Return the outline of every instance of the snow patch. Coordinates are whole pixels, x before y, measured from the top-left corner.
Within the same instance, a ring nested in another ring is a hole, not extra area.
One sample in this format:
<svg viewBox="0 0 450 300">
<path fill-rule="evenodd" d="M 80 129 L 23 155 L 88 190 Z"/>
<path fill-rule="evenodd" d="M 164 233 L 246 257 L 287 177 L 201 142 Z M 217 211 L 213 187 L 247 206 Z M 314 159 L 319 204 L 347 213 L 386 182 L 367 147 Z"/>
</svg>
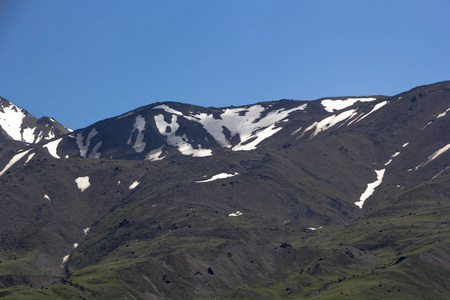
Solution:
<svg viewBox="0 0 450 300">
<path fill-rule="evenodd" d="M 76 142 L 79 148 L 81 157 L 86 158 L 87 152 L 90 145 L 90 142 L 92 138 L 93 137 L 99 132 L 94 128 L 92 128 L 86 139 L 86 144 L 84 144 L 83 140 L 84 138 L 81 133 L 78 133 L 76 137 Z"/>
<path fill-rule="evenodd" d="M 154 116 L 155 122 L 160 134 L 164 136 L 168 144 L 175 147 L 184 155 L 191 155 L 194 157 L 203 157 L 212 155 L 212 150 L 208 149 L 202 149 L 199 144 L 198 149 L 194 149 L 191 144 L 188 143 L 186 135 L 180 136 L 176 135 L 176 131 L 178 130 L 180 126 L 177 122 L 177 115 L 173 114 L 170 123 L 168 123 L 164 120 L 164 116 L 162 114 Z M 171 132 L 166 132 L 166 130 L 169 126 Z"/>
<path fill-rule="evenodd" d="M 139 181 L 134 181 L 129 187 L 130 191 L 131 190 L 137 187 L 140 183 Z"/>
<path fill-rule="evenodd" d="M 329 99 L 322 100 L 321 103 L 325 110 L 329 112 L 333 112 L 335 110 L 340 110 L 348 107 L 353 105 L 354 104 L 359 101 L 362 102 L 368 102 L 376 100 L 376 98 L 368 97 L 370 98 L 352 98 L 335 100 Z"/>
<path fill-rule="evenodd" d="M 2 107 L 3 111 L 0 111 L 0 127 L 13 139 L 19 141 L 24 141 L 21 132 L 21 128 L 23 120 L 26 116 L 25 111 L 19 107 L 11 103 L 9 106 Z"/>
<path fill-rule="evenodd" d="M 360 201 L 354 203 L 361 208 L 366 200 L 373 194 L 375 190 L 382 182 L 385 171 L 385 169 L 380 169 L 382 170 L 375 170 L 375 171 L 377 175 L 377 180 L 374 182 L 368 184 L 366 189 L 362 195 L 360 197 Z"/>
<path fill-rule="evenodd" d="M 202 183 L 211 182 L 219 179 L 223 179 L 235 176 L 240 174 L 237 172 L 233 173 L 235 174 L 221 173 L 213 176 L 209 179 L 200 181 L 196 181 L 196 183 Z"/>
<path fill-rule="evenodd" d="M 69 259 L 70 255 L 71 254 L 66 254 L 68 255 L 64 256 L 62 262 L 60 266 L 62 268 L 64 268 Z"/>
<path fill-rule="evenodd" d="M 324 119 L 319 122 L 315 122 L 304 130 L 303 134 L 304 134 L 308 131 L 314 129 L 314 131 L 311 135 L 310 138 L 314 137 L 315 136 L 319 133 L 323 131 L 325 131 L 332 127 L 338 123 L 344 121 L 349 118 L 353 117 L 355 115 L 356 109 L 352 109 L 347 111 L 346 111 L 339 114 L 330 116 Z"/>
<path fill-rule="evenodd" d="M 134 112 L 132 111 L 127 113 L 126 113 L 116 118 L 116 120 L 124 118 L 134 114 Z"/>
<path fill-rule="evenodd" d="M 251 136 L 248 140 L 251 138 L 256 137 L 252 142 L 246 143 L 245 144 L 241 143 L 233 147 L 232 151 L 243 151 L 254 150 L 259 143 L 271 136 L 283 128 L 281 127 L 275 128 L 276 124 L 273 124 L 268 127 L 257 132 Z"/>
<path fill-rule="evenodd" d="M 100 142 L 98 142 L 89 155 L 89 158 L 96 158 L 96 159 L 100 158 L 101 153 L 99 152 L 98 151 L 99 147 L 100 148 L 102 144 L 101 140 Z"/>
<path fill-rule="evenodd" d="M 11 160 L 8 163 L 3 169 L 4 170 L 0 171 L 0 176 L 1 176 L 12 166 L 18 161 L 31 151 L 31 149 L 29 149 L 25 151 L 17 154 L 13 156 Z"/>
<path fill-rule="evenodd" d="M 449 113 L 450 109 L 449 107 L 447 110 L 442 113 L 437 115 L 436 118 L 436 119 L 439 118 L 446 116 L 446 115 L 448 111 Z"/>
<path fill-rule="evenodd" d="M 84 176 L 86 177 L 79 177 L 74 181 L 76 182 L 78 187 L 81 191 L 82 192 L 86 190 L 86 189 L 90 187 L 89 176 Z"/>
<path fill-rule="evenodd" d="M 156 161 L 163 160 L 165 156 L 161 157 L 162 153 L 163 146 L 162 146 L 159 148 L 155 149 L 151 151 L 146 155 L 145 160 Z"/>
<path fill-rule="evenodd" d="M 74 249 L 78 247 L 79 244 L 78 243 L 74 243 L 73 246 Z"/>
<path fill-rule="evenodd" d="M 50 197 L 46 194 L 44 194 L 44 198 L 50 201 L 51 201 Z"/>
<path fill-rule="evenodd" d="M 430 162 L 437 158 L 440 155 L 450 149 L 450 144 L 447 144 L 447 145 L 443 147 L 436 151 L 428 157 L 427 161 L 415 167 L 415 170 L 417 170 L 422 167 L 426 165 Z"/>
<path fill-rule="evenodd" d="M 37 153 L 31 153 L 28 157 L 24 164 L 27 164 L 30 160 L 31 162 L 31 160 L 35 155 Z"/>
<path fill-rule="evenodd" d="M 60 158 L 57 153 L 57 148 L 62 139 L 63 138 L 59 138 L 59 139 L 52 141 L 42 146 L 43 148 L 47 148 L 48 151 L 50 155 L 58 159 L 60 159 Z"/>
<path fill-rule="evenodd" d="M 88 228 L 84 228 L 83 230 L 85 237 L 90 231 L 90 227 L 86 227 Z"/>
<path fill-rule="evenodd" d="M 244 214 L 239 211 L 234 212 L 236 213 L 230 213 L 229 216 L 231 217 L 235 217 L 243 215 Z"/>
<path fill-rule="evenodd" d="M 323 228 L 323 226 L 321 226 L 317 228 L 313 227 L 308 228 L 309 230 L 316 231 L 319 229 Z"/>
<path fill-rule="evenodd" d="M 144 118 L 140 115 L 138 115 L 137 117 L 136 115 L 135 123 L 129 137 L 127 144 L 131 144 L 131 140 L 132 138 L 133 132 L 137 130 L 138 132 L 133 148 L 136 152 L 141 153 L 144 149 L 146 145 L 146 144 L 143 140 L 144 136 L 143 132 L 145 128 L 146 122 Z"/>
<path fill-rule="evenodd" d="M 22 140 L 25 142 L 29 143 L 33 143 L 36 137 L 34 131 L 35 133 L 36 128 L 28 128 L 30 127 L 23 129 L 22 136 Z"/>
<path fill-rule="evenodd" d="M 48 132 L 47 136 L 43 138 L 46 140 L 50 140 L 54 138 L 55 136 L 54 132 Z"/>
<path fill-rule="evenodd" d="M 297 133 L 301 131 L 302 127 L 302 126 L 292 132 L 291 135 L 292 136 L 296 135 Z"/>
<path fill-rule="evenodd" d="M 439 172 L 431 178 L 434 180 L 435 179 L 443 173 L 450 168 L 450 167 L 446 167 L 445 169 Z"/>
<path fill-rule="evenodd" d="M 392 161 L 393 159 L 394 158 L 400 154 L 400 152 L 395 152 L 397 153 L 394 153 L 388 161 L 388 162 L 385 163 L 385 166 L 389 165 Z"/>
<path fill-rule="evenodd" d="M 410 142 L 407 142 L 403 144 L 402 147 L 402 148 L 406 147 L 409 143 Z"/>
<path fill-rule="evenodd" d="M 365 118 L 374 112 L 387 104 L 388 104 L 388 101 L 384 101 L 382 102 L 381 102 L 375 105 L 370 112 L 363 116 L 359 118 L 356 122 L 358 122 Z"/>
</svg>

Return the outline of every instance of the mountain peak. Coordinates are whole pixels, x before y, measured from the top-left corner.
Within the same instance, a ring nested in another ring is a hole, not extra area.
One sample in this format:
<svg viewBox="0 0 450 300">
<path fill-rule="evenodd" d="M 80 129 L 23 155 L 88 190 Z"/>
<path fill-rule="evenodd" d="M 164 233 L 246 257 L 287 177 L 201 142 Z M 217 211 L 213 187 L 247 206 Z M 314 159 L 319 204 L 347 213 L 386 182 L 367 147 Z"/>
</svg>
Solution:
<svg viewBox="0 0 450 300">
<path fill-rule="evenodd" d="M 5 99 L 0 96 L 0 134 L 4 136 L 5 138 L 29 144 L 38 143 L 43 140 L 49 140 L 55 137 L 68 133 L 70 130 L 54 120 L 53 118 L 45 117 L 38 119 L 22 108 Z"/>
</svg>

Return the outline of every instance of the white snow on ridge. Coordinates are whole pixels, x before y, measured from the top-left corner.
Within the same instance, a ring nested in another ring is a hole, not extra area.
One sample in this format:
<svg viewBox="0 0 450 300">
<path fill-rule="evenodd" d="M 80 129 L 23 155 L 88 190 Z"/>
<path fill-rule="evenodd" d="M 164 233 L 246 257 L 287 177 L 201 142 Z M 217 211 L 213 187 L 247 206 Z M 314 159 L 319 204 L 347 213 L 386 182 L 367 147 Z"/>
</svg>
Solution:
<svg viewBox="0 0 450 300">
<path fill-rule="evenodd" d="M 36 128 L 31 128 L 27 127 L 29 128 L 24 128 L 22 134 L 22 141 L 29 143 L 33 143 L 36 137 L 35 134 Z"/>
<path fill-rule="evenodd" d="M 379 103 L 378 103 L 375 105 L 374 106 L 370 112 L 363 116 L 358 119 L 357 122 L 358 122 L 365 118 L 377 110 L 381 108 L 387 104 L 388 104 L 389 101 L 384 101 Z"/>
<path fill-rule="evenodd" d="M 57 153 L 57 148 L 59 143 L 61 142 L 62 138 L 59 138 L 59 139 L 52 141 L 44 145 L 43 144 L 43 148 L 47 148 L 49 154 L 58 159 L 60 159 L 60 158 Z"/>
<path fill-rule="evenodd" d="M 84 176 L 86 177 L 79 177 L 74 181 L 76 182 L 78 187 L 81 191 L 82 192 L 86 190 L 86 189 L 90 187 L 89 176 Z"/>
<path fill-rule="evenodd" d="M 170 123 L 167 123 L 164 119 L 164 115 L 160 114 L 155 116 L 154 117 L 156 125 L 161 135 L 165 136 L 167 143 L 172 146 L 177 147 L 180 152 L 184 155 L 191 155 L 194 157 L 203 157 L 212 155 L 212 150 L 208 149 L 202 149 L 200 145 L 198 145 L 198 149 L 194 149 L 191 144 L 188 143 L 186 135 L 181 136 L 177 136 L 176 133 L 180 125 L 177 122 L 177 115 L 173 114 Z"/>
<path fill-rule="evenodd" d="M 50 201 L 51 201 L 50 197 L 46 194 L 44 194 L 44 198 Z"/>
<path fill-rule="evenodd" d="M 372 97 L 369 97 L 365 98 L 352 98 L 335 100 L 329 99 L 322 100 L 321 103 L 325 110 L 329 112 L 333 112 L 335 110 L 340 110 L 348 107 L 353 105 L 354 104 L 358 101 L 363 102 L 367 102 L 376 100 L 377 99 Z"/>
<path fill-rule="evenodd" d="M 338 123 L 353 117 L 356 115 L 356 109 L 352 109 L 347 111 L 346 111 L 339 114 L 330 116 L 318 122 L 315 122 L 304 130 L 303 133 L 304 134 L 308 131 L 314 129 L 314 132 L 310 135 L 311 138 L 323 131 L 325 131 L 332 127 Z"/>
<path fill-rule="evenodd" d="M 377 175 L 377 180 L 374 182 L 368 184 L 366 189 L 362 195 L 360 197 L 360 201 L 354 203 L 358 206 L 361 208 L 366 200 L 372 195 L 375 190 L 375 188 L 379 186 L 382 182 L 385 171 L 385 169 L 380 169 L 382 170 L 375 170 L 375 171 Z"/>
<path fill-rule="evenodd" d="M 437 157 L 445 152 L 450 149 L 450 144 L 447 144 L 447 145 L 443 147 L 436 151 L 428 157 L 427 161 L 422 163 L 415 167 L 415 170 L 417 170 L 422 167 L 426 165 L 430 162 L 437 158 Z"/>
<path fill-rule="evenodd" d="M 31 151 L 31 149 L 29 149 L 27 150 L 17 154 L 14 156 L 12 158 L 8 163 L 3 169 L 4 170 L 0 171 L 0 176 L 1 176 L 12 166 L 18 161 Z"/>
<path fill-rule="evenodd" d="M 266 108 L 260 105 L 254 105 L 247 108 L 235 108 L 227 109 L 220 115 L 220 119 L 216 119 L 212 114 L 207 114 L 203 113 L 186 117 L 187 119 L 201 123 L 205 129 L 213 136 L 216 141 L 224 147 L 230 148 L 231 146 L 224 133 L 224 127 L 230 132 L 231 138 L 238 134 L 240 138 L 240 143 L 231 149 L 235 151 L 242 150 L 252 150 L 258 143 L 276 133 L 279 129 L 274 128 L 275 123 L 279 122 L 286 118 L 291 112 L 306 109 L 307 104 L 304 104 L 288 110 L 280 109 L 269 112 L 266 116 L 261 117 Z M 259 141 L 248 147 L 244 146 L 248 141 L 255 138 Z M 272 129 L 265 130 L 270 127 Z"/>
<path fill-rule="evenodd" d="M 124 118 L 134 114 L 136 112 L 132 111 L 130 112 L 129 112 L 119 116 L 119 117 L 116 118 L 116 120 Z"/>
<path fill-rule="evenodd" d="M 4 112 L 0 111 L 0 125 L 7 134 L 13 139 L 19 141 L 24 141 L 21 131 L 21 127 L 23 122 L 23 120 L 26 116 L 25 112 L 19 107 L 11 103 L 10 106 L 3 107 L 3 111 Z M 27 137 L 28 139 L 28 134 Z"/>
<path fill-rule="evenodd" d="M 223 179 L 235 176 L 240 174 L 237 172 L 233 173 L 235 174 L 221 173 L 213 176 L 209 179 L 200 181 L 196 181 L 196 183 L 202 183 L 211 182 L 219 179 Z"/>
<path fill-rule="evenodd" d="M 172 114 L 172 120 L 169 124 L 164 121 L 163 115 L 155 116 L 155 121 L 161 134 L 165 135 L 169 141 L 169 134 L 166 133 L 166 128 L 170 127 L 170 134 L 175 136 L 175 131 L 179 128 L 170 125 L 177 121 L 177 115 L 202 124 L 206 131 L 213 136 L 216 141 L 222 146 L 230 149 L 232 146 L 226 136 L 224 130 L 228 130 L 231 138 L 239 134 L 240 143 L 233 148 L 232 151 L 247 150 L 253 150 L 262 141 L 280 130 L 282 128 L 275 128 L 275 124 L 286 118 L 291 112 L 305 109 L 308 104 L 304 104 L 288 110 L 282 109 L 275 110 L 268 113 L 263 117 L 262 116 L 266 108 L 260 105 L 255 105 L 245 108 L 236 108 L 224 109 L 222 114 L 216 119 L 213 114 L 200 113 L 196 114 L 184 115 L 180 112 L 165 105 L 154 106 L 153 109 L 162 109 L 166 112 Z M 177 137 L 171 137 L 173 145 L 178 140 L 177 145 L 182 144 Z M 206 151 L 202 156 L 206 156 Z M 252 143 L 248 143 L 251 139 Z"/>
<path fill-rule="evenodd" d="M 184 115 L 180 112 L 176 110 L 171 108 L 168 106 L 164 104 L 162 105 L 161 105 L 153 107 L 153 109 L 162 109 L 167 112 L 173 114 L 180 115 L 178 116 L 182 116 Z"/>
</svg>

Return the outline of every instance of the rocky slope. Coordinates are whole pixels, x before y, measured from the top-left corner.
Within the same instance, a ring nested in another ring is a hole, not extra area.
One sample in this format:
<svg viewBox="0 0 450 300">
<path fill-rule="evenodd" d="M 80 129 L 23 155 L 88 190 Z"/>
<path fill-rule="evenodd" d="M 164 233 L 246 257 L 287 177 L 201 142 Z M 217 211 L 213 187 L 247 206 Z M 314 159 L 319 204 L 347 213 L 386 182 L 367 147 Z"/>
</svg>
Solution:
<svg viewBox="0 0 450 300">
<path fill-rule="evenodd" d="M 156 103 L 54 138 L 32 144 L 22 140 L 3 139 L 2 145 L 10 150 L 0 158 L 0 293 L 8 298 L 53 298 L 132 299 L 253 298 L 312 297 L 320 299 L 403 298 L 445 299 L 449 294 L 450 263 L 447 232 L 449 192 L 450 108 L 450 81 L 416 88 L 395 96 L 345 97 L 304 101 L 272 101 L 243 107 L 207 108 L 172 102 Z"/>
</svg>

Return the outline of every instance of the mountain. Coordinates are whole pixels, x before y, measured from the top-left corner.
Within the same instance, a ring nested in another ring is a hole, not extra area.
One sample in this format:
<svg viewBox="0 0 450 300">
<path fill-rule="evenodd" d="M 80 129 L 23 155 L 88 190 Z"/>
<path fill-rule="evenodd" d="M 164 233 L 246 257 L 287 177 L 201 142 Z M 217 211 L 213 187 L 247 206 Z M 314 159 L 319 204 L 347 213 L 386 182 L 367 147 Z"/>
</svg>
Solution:
<svg viewBox="0 0 450 300">
<path fill-rule="evenodd" d="M 155 103 L 71 132 L 61 130 L 50 140 L 24 140 L 25 125 L 1 124 L 4 135 L 0 160 L 0 294 L 7 299 L 184 299 L 205 298 L 256 299 L 300 298 L 329 299 L 401 299 L 405 298 L 446 299 L 450 294 L 450 235 L 448 231 L 450 201 L 450 129 L 450 85 L 448 81 L 419 87 L 394 96 L 337 97 L 310 101 L 280 100 L 239 107 L 209 108 L 174 102 Z M 18 111 L 32 119 L 29 114 L 6 101 L 2 112 Z M 7 132 L 11 127 L 22 136 Z"/>
<path fill-rule="evenodd" d="M 44 117 L 37 119 L 26 111 L 5 99 L 0 96 L 0 138 L 2 141 L 9 140 L 13 140 L 28 143 L 37 143 L 43 140 L 49 140 L 67 133 L 71 131 L 71 130 L 65 127 L 53 119 L 48 117 Z"/>
</svg>

